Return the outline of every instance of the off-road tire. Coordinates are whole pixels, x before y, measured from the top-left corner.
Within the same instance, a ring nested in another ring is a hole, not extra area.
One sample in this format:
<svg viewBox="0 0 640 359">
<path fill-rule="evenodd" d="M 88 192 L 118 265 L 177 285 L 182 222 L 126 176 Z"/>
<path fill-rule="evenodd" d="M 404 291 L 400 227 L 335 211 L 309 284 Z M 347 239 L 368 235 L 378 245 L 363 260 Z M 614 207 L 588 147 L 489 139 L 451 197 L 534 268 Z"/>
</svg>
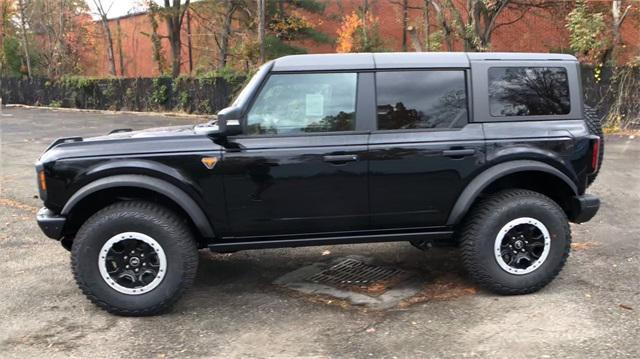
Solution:
<svg viewBox="0 0 640 359">
<path fill-rule="evenodd" d="M 601 118 L 593 108 L 585 105 L 584 112 L 585 122 L 587 126 L 590 133 L 596 135 L 600 137 L 600 147 L 598 161 L 598 167 L 594 173 L 587 176 L 587 186 L 591 185 L 595 180 L 598 174 L 603 161 L 604 151 L 605 147 L 604 140 L 604 136 L 602 128 Z"/>
<path fill-rule="evenodd" d="M 185 220 L 168 209 L 153 203 L 141 201 L 126 201 L 113 204 L 97 212 L 86 221 L 78 232 L 73 242 L 71 254 L 71 266 L 77 284 L 88 299 L 98 306 L 113 314 L 128 316 L 147 316 L 165 312 L 174 304 L 193 283 L 197 271 L 198 259 L 197 246 L 190 229 Z M 125 294 L 117 291 L 106 283 L 99 272 L 98 257 L 102 247 L 111 237 L 124 232 L 139 232 L 151 237 L 160 244 L 165 253 L 167 266 L 166 273 L 159 285 L 145 294 L 133 295 Z"/>
<path fill-rule="evenodd" d="M 475 205 L 463 226 L 460 233 L 460 248 L 463 265 L 473 281 L 482 287 L 498 294 L 509 295 L 527 294 L 538 291 L 552 281 L 563 267 L 569 255 L 571 240 L 570 228 L 564 211 L 551 199 L 539 193 L 533 191 L 517 189 L 512 189 L 499 192 L 489 196 Z M 511 221 L 523 217 L 534 218 L 541 222 L 548 229 L 550 237 L 550 246 L 549 253 L 545 261 L 530 273 L 517 275 L 508 272 L 499 265 L 494 254 L 494 243 L 501 228 Z"/>
</svg>

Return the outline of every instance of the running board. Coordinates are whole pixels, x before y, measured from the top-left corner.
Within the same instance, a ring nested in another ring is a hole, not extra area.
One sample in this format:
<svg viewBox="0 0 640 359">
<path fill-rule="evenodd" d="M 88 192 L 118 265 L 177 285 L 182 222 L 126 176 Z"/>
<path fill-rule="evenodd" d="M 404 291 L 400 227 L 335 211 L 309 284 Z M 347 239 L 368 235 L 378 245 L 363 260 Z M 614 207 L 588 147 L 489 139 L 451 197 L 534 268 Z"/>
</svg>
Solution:
<svg viewBox="0 0 640 359">
<path fill-rule="evenodd" d="M 254 249 L 281 248 L 328 245 L 352 244 L 382 242 L 407 241 L 424 240 L 446 240 L 452 237 L 454 231 L 439 231 L 435 232 L 422 232 L 400 233 L 378 234 L 349 235 L 325 237 L 286 239 L 256 240 L 249 241 L 238 239 L 240 241 L 230 241 L 226 237 L 224 242 L 212 243 L 207 246 L 211 251 L 232 251 Z"/>
</svg>

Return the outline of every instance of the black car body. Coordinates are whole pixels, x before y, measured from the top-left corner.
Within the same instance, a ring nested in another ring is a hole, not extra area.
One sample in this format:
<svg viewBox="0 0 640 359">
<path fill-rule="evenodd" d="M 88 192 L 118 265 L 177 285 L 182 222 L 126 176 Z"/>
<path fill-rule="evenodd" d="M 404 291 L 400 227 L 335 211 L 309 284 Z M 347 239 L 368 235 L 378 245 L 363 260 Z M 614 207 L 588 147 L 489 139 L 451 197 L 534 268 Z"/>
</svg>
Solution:
<svg viewBox="0 0 640 359">
<path fill-rule="evenodd" d="M 264 64 L 230 107 L 219 112 L 217 121 L 206 124 L 114 133 L 100 137 L 60 139 L 50 146 L 37 162 L 40 194 L 45 206 L 38 214 L 38 221 L 45 234 L 70 246 L 82 225 L 99 210 L 118 201 L 142 199 L 163 205 L 185 218 L 196 237 L 198 247 L 221 251 L 257 248 L 400 240 L 421 241 L 449 241 L 479 199 L 509 188 L 527 189 L 551 198 L 573 223 L 591 220 L 600 205 L 597 198 L 585 193 L 591 177 L 599 168 L 600 137 L 590 132 L 585 120 L 578 61 L 572 56 L 552 54 L 472 53 L 377 53 L 287 56 Z"/>
</svg>

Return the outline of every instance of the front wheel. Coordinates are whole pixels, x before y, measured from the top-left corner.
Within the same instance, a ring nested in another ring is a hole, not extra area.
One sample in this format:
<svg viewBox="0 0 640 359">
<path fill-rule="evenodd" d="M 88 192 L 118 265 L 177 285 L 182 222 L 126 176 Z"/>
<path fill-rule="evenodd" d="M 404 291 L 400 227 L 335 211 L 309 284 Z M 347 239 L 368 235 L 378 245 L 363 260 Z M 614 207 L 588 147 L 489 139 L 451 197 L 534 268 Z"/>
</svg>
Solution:
<svg viewBox="0 0 640 359">
<path fill-rule="evenodd" d="M 542 288 L 554 279 L 563 267 L 569 254 L 571 241 L 569 224 L 564 211 L 551 199 L 539 193 L 527 190 L 506 190 L 492 195 L 480 202 L 469 215 L 461 233 L 461 245 L 462 261 L 472 279 L 484 288 L 499 294 L 524 294 L 534 292 Z"/>
<path fill-rule="evenodd" d="M 77 284 L 86 296 L 95 304 L 113 314 L 135 316 L 151 315 L 163 312 L 170 308 L 193 282 L 197 270 L 198 258 L 197 248 L 190 230 L 184 220 L 166 208 L 149 202 L 132 201 L 115 203 L 101 210 L 88 219 L 78 232 L 72 247 L 72 268 Z"/>
</svg>

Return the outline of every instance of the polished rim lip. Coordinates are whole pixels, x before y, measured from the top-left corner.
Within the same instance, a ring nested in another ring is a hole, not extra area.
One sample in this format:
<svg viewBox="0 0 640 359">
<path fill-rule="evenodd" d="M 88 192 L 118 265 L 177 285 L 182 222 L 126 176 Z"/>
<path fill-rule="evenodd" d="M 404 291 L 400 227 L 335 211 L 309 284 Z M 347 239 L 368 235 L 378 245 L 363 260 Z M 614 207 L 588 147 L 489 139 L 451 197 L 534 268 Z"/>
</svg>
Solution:
<svg viewBox="0 0 640 359">
<path fill-rule="evenodd" d="M 124 232 L 111 237 L 102 247 L 98 255 L 98 264 L 100 273 L 103 280 L 113 289 L 121 293 L 129 295 L 140 295 L 149 292 L 158 286 L 164 278 L 166 273 L 167 263 L 166 257 L 162 248 L 158 242 L 151 237 L 139 232 Z M 113 280 L 107 270 L 106 265 L 106 255 L 114 244 L 129 239 L 134 239 L 142 241 L 154 248 L 159 261 L 159 268 L 156 277 L 153 281 L 145 286 L 136 288 L 129 288 L 122 286 Z"/>
<path fill-rule="evenodd" d="M 528 217 L 521 217 L 513 220 L 509 222 L 499 231 L 494 243 L 494 257 L 501 268 L 510 274 L 521 275 L 527 274 L 532 272 L 541 266 L 547 258 L 550 251 L 550 236 L 548 230 L 544 224 L 538 220 Z M 505 235 L 514 227 L 521 224 L 531 224 L 537 228 L 542 232 L 544 239 L 544 248 L 540 257 L 528 267 L 524 269 L 513 268 L 506 263 L 502 257 L 501 252 L 501 245 Z"/>
</svg>

